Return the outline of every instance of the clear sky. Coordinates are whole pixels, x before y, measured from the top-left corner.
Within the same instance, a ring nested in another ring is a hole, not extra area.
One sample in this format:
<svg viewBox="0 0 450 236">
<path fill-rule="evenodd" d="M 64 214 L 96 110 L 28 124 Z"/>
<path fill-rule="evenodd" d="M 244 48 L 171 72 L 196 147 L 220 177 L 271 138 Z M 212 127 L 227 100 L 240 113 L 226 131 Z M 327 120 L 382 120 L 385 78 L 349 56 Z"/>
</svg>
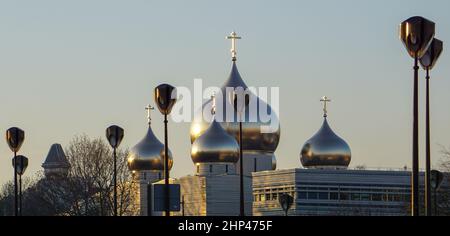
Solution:
<svg viewBox="0 0 450 236">
<path fill-rule="evenodd" d="M 90 1 L 30 0 L 30 1 L 0 1 L 0 128 L 2 132 L 14 125 L 26 130 L 26 139 L 20 153 L 29 157 L 30 165 L 26 175 L 31 175 L 39 169 L 52 143 L 67 145 L 74 135 L 84 133 L 92 137 L 104 137 L 105 128 L 111 124 L 117 124 L 125 128 L 125 137 L 121 147 L 131 147 L 141 139 L 146 131 L 146 114 L 144 108 L 148 103 L 153 104 L 153 88 L 160 83 L 167 82 L 174 85 L 193 87 L 193 78 L 204 78 L 204 86 L 221 86 L 230 72 L 230 44 L 224 37 L 234 30 L 244 38 L 238 42 L 238 67 L 243 78 L 250 86 L 280 86 L 281 98 L 281 140 L 276 152 L 279 169 L 300 167 L 299 154 L 302 144 L 317 131 L 322 121 L 321 96 L 326 95 L 333 100 L 329 106 L 329 122 L 333 129 L 350 144 L 352 152 L 351 166 L 363 164 L 369 167 L 394 167 L 411 166 L 412 62 L 398 38 L 398 24 L 410 16 L 421 15 L 437 23 L 437 37 L 444 41 L 444 47 L 450 41 L 450 2 L 446 0 L 439 1 L 393 0 L 379 1 L 206 1 Z M 432 163 L 441 158 L 439 145 L 450 146 L 450 59 L 448 50 L 444 48 L 444 52 L 432 74 Z M 194 167 L 190 157 L 189 123 L 171 123 L 169 127 L 171 140 L 170 147 L 174 155 L 173 177 L 194 173 Z M 12 179 L 11 152 L 5 142 L 0 147 L 0 183 Z M 423 95 L 425 79 L 421 79 L 421 140 L 420 159 L 424 159 Z M 155 111 L 152 127 L 159 138 L 163 139 L 162 116 Z"/>
</svg>

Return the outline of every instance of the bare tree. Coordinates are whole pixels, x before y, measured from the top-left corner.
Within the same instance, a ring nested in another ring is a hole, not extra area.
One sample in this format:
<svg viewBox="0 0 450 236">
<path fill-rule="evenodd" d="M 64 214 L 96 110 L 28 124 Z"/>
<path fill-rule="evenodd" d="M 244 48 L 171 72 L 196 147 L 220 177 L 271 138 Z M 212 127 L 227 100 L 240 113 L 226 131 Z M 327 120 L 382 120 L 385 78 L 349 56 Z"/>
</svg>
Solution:
<svg viewBox="0 0 450 236">
<path fill-rule="evenodd" d="M 67 177 L 59 176 L 44 177 L 41 172 L 31 180 L 24 192 L 24 206 L 23 211 L 24 215 L 64 215 L 71 216 L 88 215 L 109 216 L 113 216 L 113 158 L 111 148 L 101 138 L 91 139 L 85 135 L 74 137 L 65 151 L 71 167 Z M 126 161 L 127 151 L 118 150 L 117 155 L 118 212 L 118 215 L 137 215 L 139 211 L 137 202 L 138 196 L 138 187 L 137 183 L 133 182 L 133 177 L 127 167 Z M 4 186 L 0 195 L 0 212 L 4 214 L 10 214 L 10 209 L 6 212 L 2 208 L 12 208 L 12 201 L 13 195 L 12 184 L 9 183 Z"/>
<path fill-rule="evenodd" d="M 91 140 L 86 135 L 75 137 L 66 150 L 66 154 L 71 165 L 69 174 L 69 178 L 76 179 L 84 186 L 79 186 L 81 190 L 83 202 L 74 205 L 78 212 L 83 212 L 87 215 L 100 215 L 102 216 L 113 215 L 113 158 L 111 148 L 103 140 L 99 138 Z M 133 181 L 132 176 L 127 167 L 126 161 L 127 151 L 118 150 L 117 154 L 118 158 L 117 167 L 118 199 L 118 215 L 132 215 L 136 214 L 136 209 L 137 186 Z"/>
</svg>

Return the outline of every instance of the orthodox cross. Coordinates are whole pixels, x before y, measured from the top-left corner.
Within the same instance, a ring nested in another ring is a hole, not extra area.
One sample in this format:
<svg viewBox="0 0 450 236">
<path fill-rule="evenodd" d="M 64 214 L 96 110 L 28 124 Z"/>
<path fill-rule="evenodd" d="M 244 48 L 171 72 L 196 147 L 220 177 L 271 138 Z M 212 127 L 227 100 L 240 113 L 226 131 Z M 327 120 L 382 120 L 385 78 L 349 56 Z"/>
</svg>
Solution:
<svg viewBox="0 0 450 236">
<path fill-rule="evenodd" d="M 150 105 L 148 105 L 144 108 L 147 110 L 147 114 L 148 124 L 152 123 L 151 122 L 151 110 L 155 110 L 153 109 L 155 108 Z"/>
<path fill-rule="evenodd" d="M 237 36 L 236 32 L 233 31 L 230 35 L 231 36 L 227 36 L 226 39 L 231 39 L 232 45 L 231 52 L 232 56 L 232 60 L 235 61 L 236 61 L 236 54 L 237 56 L 236 47 L 236 41 L 237 39 L 241 39 L 241 37 Z"/>
<path fill-rule="evenodd" d="M 327 96 L 323 96 L 320 101 L 323 102 L 323 107 L 324 117 L 327 117 L 327 102 L 331 102 L 331 101 Z"/>
</svg>

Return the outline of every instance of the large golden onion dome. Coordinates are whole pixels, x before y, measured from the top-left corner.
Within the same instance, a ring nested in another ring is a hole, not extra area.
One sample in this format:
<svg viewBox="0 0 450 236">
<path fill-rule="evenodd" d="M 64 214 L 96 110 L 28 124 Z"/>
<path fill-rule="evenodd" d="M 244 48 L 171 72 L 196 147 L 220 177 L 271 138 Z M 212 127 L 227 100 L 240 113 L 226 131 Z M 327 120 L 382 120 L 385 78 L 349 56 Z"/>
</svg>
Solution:
<svg viewBox="0 0 450 236">
<path fill-rule="evenodd" d="M 350 163 L 351 159 L 351 151 L 349 145 L 341 138 L 333 132 L 329 125 L 327 121 L 326 108 L 325 105 L 324 112 L 324 120 L 322 126 L 319 131 L 304 144 L 300 154 L 300 159 L 303 166 L 307 168 L 331 168 L 340 169 L 347 168 Z M 324 98 L 325 102 L 329 101 L 325 96 Z"/>
<path fill-rule="evenodd" d="M 280 128 L 278 118 L 276 114 L 272 114 L 272 108 L 258 97 L 250 92 L 250 103 L 254 104 L 255 109 L 248 109 L 252 107 L 249 103 L 245 110 L 245 116 L 243 119 L 243 152 L 269 153 L 273 153 L 276 149 L 278 145 L 280 137 Z M 221 88 L 221 99 L 218 99 L 216 118 L 218 118 L 217 121 L 227 133 L 233 136 L 238 140 L 239 129 L 239 125 L 236 112 L 234 112 L 230 99 L 232 89 L 242 87 L 244 90 L 248 88 L 242 79 L 237 68 L 235 60 L 233 62 L 231 72 L 227 80 Z M 198 110 L 191 125 L 190 132 L 191 144 L 206 131 L 211 123 L 212 117 L 209 113 L 204 111 L 210 111 L 212 102 L 209 100 L 202 105 L 202 110 Z M 266 133 L 261 133 L 261 127 L 266 126 L 270 126 L 270 124 L 278 124 L 275 128 L 276 132 Z M 271 115 L 275 120 L 263 122 L 260 115 L 261 113 Z"/>
<path fill-rule="evenodd" d="M 213 118 L 213 121 L 206 131 L 198 138 L 193 142 L 191 150 L 191 158 L 195 164 L 202 163 L 236 163 L 239 159 L 239 146 L 235 138 L 226 133 L 219 123 Z"/>
<path fill-rule="evenodd" d="M 153 132 L 150 125 L 150 116 L 149 118 L 149 123 L 147 132 L 143 139 L 132 148 L 129 153 L 127 159 L 128 166 L 131 171 L 145 171 L 149 170 L 158 171 L 164 171 L 164 144 L 159 141 Z M 173 165 L 173 161 L 172 154 L 169 149 L 169 171 Z M 148 109 L 154 109 L 149 106 Z"/>
</svg>

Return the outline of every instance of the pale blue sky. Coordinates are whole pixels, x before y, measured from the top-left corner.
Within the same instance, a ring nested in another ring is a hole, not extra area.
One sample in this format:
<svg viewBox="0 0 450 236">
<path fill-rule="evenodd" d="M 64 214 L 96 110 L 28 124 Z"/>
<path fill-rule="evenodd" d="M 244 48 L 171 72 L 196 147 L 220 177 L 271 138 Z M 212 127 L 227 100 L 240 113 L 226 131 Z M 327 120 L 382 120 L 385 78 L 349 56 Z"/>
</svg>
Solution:
<svg viewBox="0 0 450 236">
<path fill-rule="evenodd" d="M 352 166 L 364 164 L 370 167 L 400 167 L 411 164 L 412 62 L 397 36 L 398 24 L 409 16 L 422 15 L 437 23 L 437 38 L 450 43 L 450 5 L 449 1 L 257 1 L 63 1 L 0 1 L 0 98 L 1 104 L 0 127 L 1 132 L 14 125 L 26 130 L 26 140 L 20 152 L 30 158 L 30 167 L 25 175 L 31 175 L 40 168 L 51 144 L 57 142 L 66 146 L 74 135 L 85 133 L 92 137 L 104 137 L 104 128 L 113 123 L 124 127 L 126 132 L 122 147 L 132 146 L 142 138 L 146 129 L 145 105 L 152 102 L 153 88 L 163 82 L 192 88 L 194 78 L 204 78 L 206 86 L 219 86 L 225 81 L 230 69 L 229 43 L 223 38 L 234 30 L 244 38 L 238 42 L 238 68 L 247 84 L 253 86 L 279 86 L 281 94 L 280 118 L 282 130 L 281 141 L 276 153 L 279 169 L 299 167 L 299 151 L 304 142 L 316 132 L 322 123 L 320 97 L 327 94 L 333 101 L 329 107 L 329 121 L 333 129 L 348 142 L 352 150 Z M 440 158 L 439 144 L 450 146 L 450 80 L 449 55 L 446 48 L 432 74 L 432 133 L 433 163 Z M 179 176 L 193 173 L 194 168 L 190 157 L 189 124 L 170 123 L 171 147 L 175 163 L 172 175 Z M 5 141 L 0 146 L 0 184 L 12 178 L 11 153 Z M 155 112 L 153 126 L 158 138 L 163 139 L 161 116 Z M 421 126 L 421 161 L 423 157 L 423 126 Z M 423 124 L 423 95 L 421 101 L 421 124 Z M 425 81 L 420 80 L 422 96 Z"/>
</svg>

